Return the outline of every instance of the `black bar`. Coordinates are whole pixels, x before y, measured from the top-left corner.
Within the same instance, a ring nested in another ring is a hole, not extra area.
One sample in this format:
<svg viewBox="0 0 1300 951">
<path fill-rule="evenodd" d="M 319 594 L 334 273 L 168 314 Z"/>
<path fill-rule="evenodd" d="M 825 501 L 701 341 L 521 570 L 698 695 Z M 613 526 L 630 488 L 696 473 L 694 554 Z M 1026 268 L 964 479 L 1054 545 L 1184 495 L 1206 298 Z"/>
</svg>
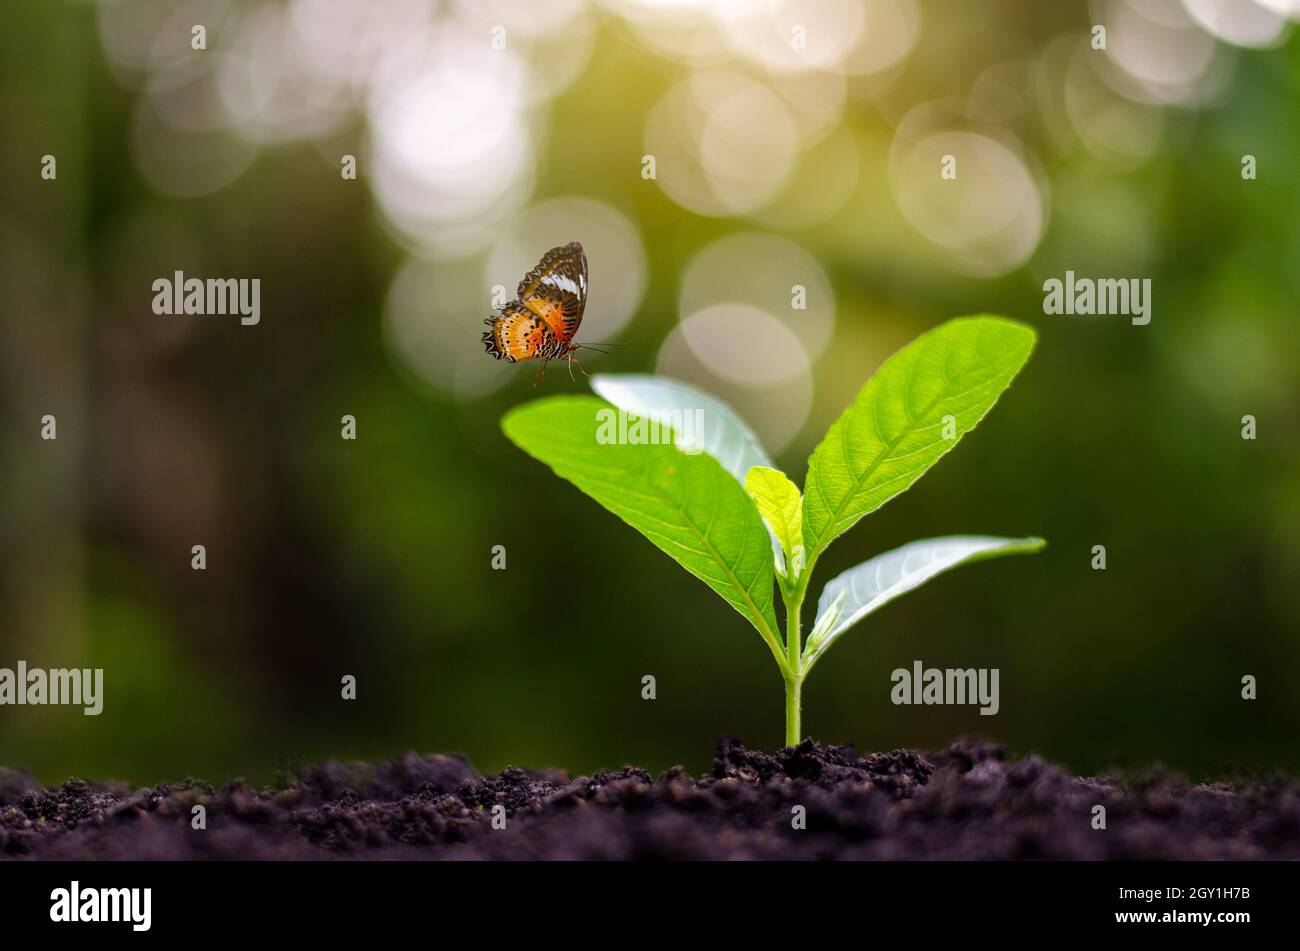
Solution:
<svg viewBox="0 0 1300 951">
<path fill-rule="evenodd" d="M 817 864 L 705 863 L 602 865 L 587 863 L 411 863 L 377 862 L 241 863 L 34 862 L 0 862 L 0 908 L 5 938 L 32 932 L 52 935 L 117 933 L 127 938 L 248 938 L 263 935 L 336 938 L 374 936 L 392 928 L 412 928 L 446 941 L 448 925 L 469 928 L 482 937 L 546 933 L 575 936 L 594 926 L 624 928 L 636 940 L 667 940 L 675 934 L 760 939 L 771 929 L 796 928 L 811 933 L 835 924 L 862 923 L 864 942 L 892 932 L 917 936 L 1010 934 L 1025 926 L 1063 935 L 1138 933 L 1184 937 L 1197 932 L 1229 940 L 1251 929 L 1285 927 L 1291 922 L 1297 867 L 1290 863 L 857 863 Z M 135 932 L 131 923 L 52 922 L 53 892 L 75 881 L 80 889 L 150 888 L 149 931 Z M 1189 921 L 1164 915 L 1243 915 L 1242 920 Z M 1153 915 L 1153 920 L 1119 920 L 1120 915 Z"/>
</svg>

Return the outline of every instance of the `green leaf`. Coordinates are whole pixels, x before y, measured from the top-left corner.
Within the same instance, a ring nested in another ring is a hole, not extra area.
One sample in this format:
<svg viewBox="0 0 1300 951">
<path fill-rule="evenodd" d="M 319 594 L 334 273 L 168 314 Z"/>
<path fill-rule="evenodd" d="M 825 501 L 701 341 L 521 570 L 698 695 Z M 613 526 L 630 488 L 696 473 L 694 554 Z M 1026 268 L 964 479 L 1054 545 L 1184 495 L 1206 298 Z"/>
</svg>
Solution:
<svg viewBox="0 0 1300 951">
<path fill-rule="evenodd" d="M 657 444 L 625 444 L 617 439 L 616 410 L 603 400 L 585 396 L 558 396 L 535 401 L 511 411 L 502 420 L 503 431 L 512 441 L 632 526 L 688 570 L 715 590 L 755 626 L 784 670 L 786 663 L 776 636 L 777 625 L 773 608 L 773 568 L 768 535 L 753 504 L 731 476 L 710 455 L 684 453 L 673 444 L 671 431 Z"/>
<path fill-rule="evenodd" d="M 986 414 L 1030 356 L 1036 337 L 1033 329 L 995 316 L 952 319 L 922 336 L 888 359 L 831 427 L 810 458 L 804 496 L 804 542 L 809 561 L 815 560 L 830 542 L 862 518 L 908 488 Z"/>
<path fill-rule="evenodd" d="M 639 374 L 595 374 L 590 381 L 591 388 L 608 402 L 630 414 L 665 421 L 678 419 L 679 433 L 690 447 L 710 454 L 744 487 L 749 469 L 755 466 L 773 467 L 773 463 L 753 433 L 740 417 L 725 403 L 689 385 L 667 377 Z M 771 544 L 776 570 L 784 575 L 785 561 L 780 540 L 772 532 Z"/>
<path fill-rule="evenodd" d="M 842 615 L 844 604 L 847 599 L 848 591 L 842 590 L 827 604 L 819 604 L 819 612 L 816 618 L 813 629 L 804 648 L 803 655 L 805 659 L 815 654 L 820 646 L 837 626 Z M 801 662 L 801 668 L 807 669 Z"/>
<path fill-rule="evenodd" d="M 870 559 L 838 575 L 825 586 L 818 600 L 818 617 L 804 652 L 801 673 L 806 674 L 826 650 L 845 632 L 863 618 L 893 600 L 956 566 L 990 558 L 1013 554 L 1036 552 L 1044 547 L 1045 540 L 1034 537 L 1016 539 L 980 536 L 949 536 L 915 541 Z"/>
<path fill-rule="evenodd" d="M 798 488 L 779 470 L 765 466 L 753 466 L 746 476 L 745 487 L 771 532 L 781 545 L 788 562 L 796 568 L 795 575 L 802 561 L 802 500 Z"/>
<path fill-rule="evenodd" d="M 748 472 L 754 466 L 773 466 L 772 462 L 750 429 L 729 406 L 704 392 L 671 378 L 636 374 L 595 374 L 590 381 L 591 388 L 601 397 L 620 409 L 637 416 L 665 418 L 665 414 L 683 414 L 684 427 L 695 431 L 682 433 L 692 444 L 715 458 L 743 486 Z"/>
</svg>

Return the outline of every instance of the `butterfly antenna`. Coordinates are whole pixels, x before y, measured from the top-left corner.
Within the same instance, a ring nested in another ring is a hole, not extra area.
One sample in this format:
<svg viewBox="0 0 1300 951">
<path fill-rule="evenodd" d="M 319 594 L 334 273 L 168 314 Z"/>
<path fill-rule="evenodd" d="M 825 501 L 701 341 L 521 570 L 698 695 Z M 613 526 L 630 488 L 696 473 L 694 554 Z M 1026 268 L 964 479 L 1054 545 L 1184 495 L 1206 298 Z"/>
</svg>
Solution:
<svg viewBox="0 0 1300 951">
<path fill-rule="evenodd" d="M 608 351 L 602 347 L 606 345 L 577 345 L 577 348 L 584 349 L 589 349 L 604 355 L 608 355 Z"/>
</svg>

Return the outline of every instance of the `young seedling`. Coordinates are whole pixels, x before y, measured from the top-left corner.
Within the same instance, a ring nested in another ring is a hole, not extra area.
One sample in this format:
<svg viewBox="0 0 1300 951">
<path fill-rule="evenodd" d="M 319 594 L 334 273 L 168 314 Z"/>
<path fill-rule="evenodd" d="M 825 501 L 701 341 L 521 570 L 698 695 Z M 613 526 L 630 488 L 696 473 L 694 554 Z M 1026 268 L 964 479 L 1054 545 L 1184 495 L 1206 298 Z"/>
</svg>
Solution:
<svg viewBox="0 0 1300 951">
<path fill-rule="evenodd" d="M 786 743 L 800 742 L 801 687 L 818 660 L 854 624 L 887 603 L 957 565 L 997 556 L 1038 551 L 1043 539 L 954 536 L 917 540 L 866 561 L 830 580 L 820 592 L 815 621 L 806 642 L 802 638 L 801 611 L 816 563 L 831 542 L 862 518 L 906 490 L 984 417 L 1030 356 L 1036 337 L 1030 328 L 995 316 L 956 318 L 927 333 L 896 353 L 871 377 L 811 455 L 803 492 L 774 466 L 750 430 L 726 405 L 684 384 L 655 376 L 596 375 L 590 384 L 600 397 L 559 396 L 533 401 L 506 414 L 501 425 L 511 440 L 628 523 L 721 595 L 754 626 L 772 653 L 786 688 Z M 774 612 L 774 588 L 779 590 L 786 610 L 784 639 Z M 632 420 L 614 424 L 615 407 Z"/>
</svg>

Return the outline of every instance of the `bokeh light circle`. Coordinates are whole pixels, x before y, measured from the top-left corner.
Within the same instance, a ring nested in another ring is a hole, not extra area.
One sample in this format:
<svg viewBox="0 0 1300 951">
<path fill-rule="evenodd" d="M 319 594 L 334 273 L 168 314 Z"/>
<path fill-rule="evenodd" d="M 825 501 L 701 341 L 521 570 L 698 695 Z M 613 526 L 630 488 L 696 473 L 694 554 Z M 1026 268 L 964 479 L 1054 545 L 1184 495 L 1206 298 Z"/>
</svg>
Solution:
<svg viewBox="0 0 1300 951">
<path fill-rule="evenodd" d="M 483 282 L 481 258 L 468 258 L 452 261 L 433 261 L 412 257 L 399 269 L 389 289 L 384 308 L 384 331 L 387 344 L 399 363 L 428 384 L 445 393 L 464 398 L 480 396 L 500 388 L 513 377 L 513 366 L 492 360 L 485 352 L 480 338 L 485 328 L 483 320 L 491 314 L 491 288 Z"/>
<path fill-rule="evenodd" d="M 1182 0 L 1183 7 L 1202 28 L 1220 40 L 1238 46 L 1252 48 L 1267 48 L 1279 45 L 1289 33 L 1289 27 L 1285 13 L 1278 9 L 1272 9 L 1258 0 Z M 1300 13 L 1300 5 L 1295 12 Z"/>
<path fill-rule="evenodd" d="M 193 49 L 191 42 L 193 25 L 202 24 L 207 28 L 210 49 L 225 26 L 234 20 L 237 8 L 231 0 L 193 0 L 179 4 L 159 3 L 154 0 L 115 0 L 97 4 L 99 35 L 104 54 L 122 80 L 129 83 L 133 78 L 145 73 L 165 72 L 183 67 L 187 64 L 202 66 L 211 59 L 208 51 Z"/>
<path fill-rule="evenodd" d="M 141 176 L 159 192 L 174 197 L 191 198 L 213 193 L 229 185 L 250 166 L 257 152 L 257 147 L 242 138 L 222 132 L 192 132 L 174 128 L 157 113 L 153 100 L 143 96 L 137 101 L 131 135 L 132 153 Z"/>
<path fill-rule="evenodd" d="M 679 298 L 680 315 L 693 315 L 720 304 L 737 304 L 780 322 L 799 339 L 801 351 L 813 360 L 823 352 L 834 332 L 837 305 L 830 279 L 815 258 L 796 243 L 781 236 L 745 231 L 721 238 L 698 252 L 685 268 Z M 737 351 L 758 345 L 743 335 L 734 345 Z M 772 345 L 780 344 L 780 335 L 772 334 Z M 716 372 L 726 376 L 727 371 L 713 366 Z"/>
<path fill-rule="evenodd" d="M 797 151 L 796 130 L 787 105 L 768 85 L 736 72 L 699 73 L 671 88 L 651 109 L 645 125 L 645 152 L 655 157 L 657 183 L 674 202 L 695 213 L 711 216 L 731 216 L 759 208 L 778 193 L 793 168 Z"/>
<path fill-rule="evenodd" d="M 302 67 L 312 79 L 326 87 L 346 85 L 359 104 L 373 88 L 382 85 L 393 76 L 405 77 L 417 68 L 436 38 L 435 0 L 370 0 L 365 4 L 341 3 L 336 0 L 292 0 L 289 9 L 296 44 L 302 52 Z"/>
<path fill-rule="evenodd" d="M 522 88 L 525 73 L 515 60 L 495 54 L 485 43 L 470 46 L 456 31 L 443 31 L 425 66 L 404 82 L 388 81 L 375 91 L 371 108 L 373 188 L 386 219 L 421 253 L 436 257 L 458 257 L 478 251 L 490 240 L 495 226 L 515 212 L 532 187 L 533 159 Z"/>
<path fill-rule="evenodd" d="M 747 384 L 767 384 L 787 382 L 808 372 L 808 359 L 798 338 L 785 323 L 767 312 L 748 305 L 730 302 L 715 305 L 683 317 L 680 329 L 687 344 L 699 361 L 715 375 L 731 382 Z"/>
<path fill-rule="evenodd" d="M 854 130 L 843 126 L 804 153 L 795 172 L 775 199 L 747 216 L 755 222 L 771 228 L 787 230 L 804 229 L 818 225 L 836 216 L 851 201 L 860 179 L 862 156 Z"/>
<path fill-rule="evenodd" d="M 1214 37 L 1195 23 L 1178 0 L 1093 0 L 1094 16 L 1107 25 L 1107 48 L 1105 56 L 1099 59 L 1103 79 L 1122 95 L 1146 104 L 1192 107 L 1208 103 L 1224 91 L 1232 66 Z"/>
<path fill-rule="evenodd" d="M 1155 108 L 1119 95 L 1098 78 L 1095 53 L 1086 42 L 1081 40 L 1069 57 L 1063 84 L 1065 110 L 1077 137 L 1093 155 L 1119 171 L 1137 167 L 1155 155 L 1160 143 L 1165 125 L 1163 113 Z"/>
<path fill-rule="evenodd" d="M 345 84 L 331 80 L 310 69 L 304 34 L 296 29 L 290 8 L 262 5 L 252 9 L 240 22 L 235 37 L 222 57 L 218 85 L 222 99 L 240 134 L 257 142 L 279 142 L 325 135 L 335 130 L 351 116 L 354 102 Z"/>
<path fill-rule="evenodd" d="M 727 403 L 747 421 L 769 453 L 776 454 L 785 449 L 798 434 L 807 420 L 812 407 L 813 381 L 806 357 L 801 355 L 799 341 L 769 314 L 758 317 L 770 333 L 761 333 L 755 343 L 771 343 L 779 349 L 763 353 L 754 347 L 737 344 L 731 353 L 715 354 L 709 349 L 704 352 L 719 358 L 726 370 L 725 374 L 717 374 L 700 357 L 688 338 L 693 332 L 697 336 L 713 332 L 712 323 L 719 320 L 724 326 L 734 318 L 715 310 L 719 316 L 691 315 L 670 333 L 660 347 L 654 372 L 694 385 Z M 784 377 L 780 382 L 757 383 L 755 379 L 775 375 Z M 692 321 L 702 316 L 705 324 L 692 328 Z"/>
<path fill-rule="evenodd" d="M 856 46 L 849 50 L 839 65 L 840 70 L 848 74 L 867 75 L 878 73 L 897 65 L 909 55 L 919 41 L 922 23 L 921 8 L 916 0 L 864 0 L 865 24 Z"/>
<path fill-rule="evenodd" d="M 773 71 L 833 70 L 856 48 L 866 24 L 866 8 L 860 0 L 821 0 L 812 4 L 795 0 L 730 0 L 713 8 L 721 24 L 721 32 L 737 53 Z"/>
<path fill-rule="evenodd" d="M 1023 264 L 1037 247 L 1045 228 L 1046 209 L 1039 183 L 1018 150 L 984 134 L 958 129 L 926 130 L 933 114 L 923 105 L 903 119 L 890 151 L 891 186 L 901 212 L 908 223 L 933 244 L 947 252 L 945 261 L 959 272 L 985 278 L 999 276 Z M 946 155 L 955 159 L 956 177 L 950 180 L 940 175 Z"/>
</svg>

